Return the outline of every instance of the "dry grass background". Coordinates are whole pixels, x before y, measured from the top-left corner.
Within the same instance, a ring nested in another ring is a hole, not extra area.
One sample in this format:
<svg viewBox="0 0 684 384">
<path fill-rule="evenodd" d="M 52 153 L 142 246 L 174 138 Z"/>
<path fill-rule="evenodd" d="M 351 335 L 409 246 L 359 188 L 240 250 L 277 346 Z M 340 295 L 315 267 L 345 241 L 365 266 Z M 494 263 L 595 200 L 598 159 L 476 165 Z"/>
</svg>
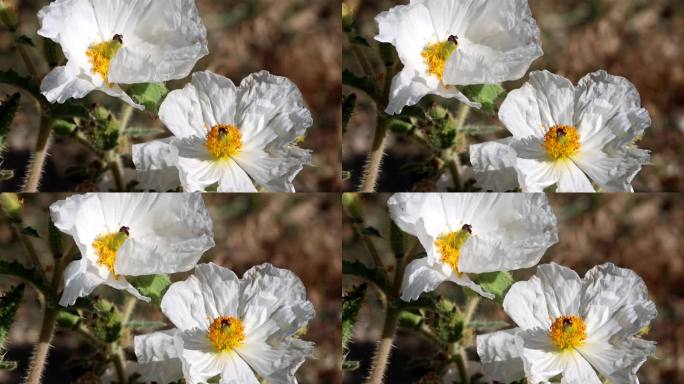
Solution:
<svg viewBox="0 0 684 384">
<path fill-rule="evenodd" d="M 216 246 L 202 257 L 201 263 L 211 261 L 234 270 L 239 276 L 253 265 L 269 262 L 279 267 L 290 269 L 303 280 L 310 301 L 314 304 L 316 314 L 304 338 L 316 342 L 314 356 L 306 361 L 298 372 L 299 382 L 305 384 L 325 383 L 340 384 L 339 362 L 341 358 L 340 343 L 340 298 L 341 254 L 339 238 L 341 222 L 339 195 L 319 193 L 302 195 L 271 194 L 259 195 L 206 195 L 205 200 L 213 220 Z M 33 343 L 37 340 L 40 324 L 39 306 L 32 291 L 28 290 L 10 334 L 6 359 L 20 361 L 20 369 L 8 373 L 0 371 L 0 383 L 19 383 L 19 375 L 25 372 Z M 45 377 L 45 383 L 73 383 L 83 371 L 68 368 L 68 362 L 74 358 L 91 356 L 93 350 L 75 333 L 58 332 L 54 340 Z M 40 194 L 24 196 L 26 208 L 26 222 L 42 234 L 46 233 L 48 206 L 65 195 Z M 0 215 L 0 260 L 17 259 L 26 263 L 23 250 L 4 215 Z M 140 302 L 132 319 L 166 320 L 160 311 L 150 305 Z M 122 302 L 122 294 L 107 287 L 96 288 L 96 294 Z M 2 275 L 0 279 L 0 292 L 17 282 Z M 183 280 L 189 273 L 174 274 L 173 280 Z M 52 262 L 48 256 L 43 262 L 47 265 Z"/>
<path fill-rule="evenodd" d="M 200 14 L 208 30 L 210 54 L 196 65 L 195 71 L 207 69 L 228 77 L 237 84 L 250 73 L 263 70 L 291 79 L 304 94 L 305 102 L 313 114 L 314 124 L 300 146 L 314 151 L 313 166 L 305 168 L 295 180 L 297 191 L 335 191 L 340 189 L 340 139 L 341 123 L 339 109 L 341 88 L 339 3 L 331 0 L 196 0 Z M 29 153 L 35 144 L 39 123 L 33 103 L 28 96 L 22 98 L 21 111 L 16 118 L 10 137 L 3 168 L 14 169 L 18 176 L 12 181 L 0 184 L 0 190 L 16 190 L 21 183 Z M 81 178 L 64 176 L 68 168 L 77 165 L 90 164 L 93 159 L 82 147 L 70 140 L 58 140 L 52 148 L 42 190 L 58 192 L 74 190 L 88 190 L 96 187 L 90 183 L 83 183 Z M 4 0 L 17 3 L 20 14 L 20 33 L 31 37 L 39 48 L 30 50 L 35 62 L 41 62 L 40 72 L 47 73 L 48 68 L 40 56 L 41 37 L 36 35 L 37 24 L 36 12 L 50 1 L 45 0 Z M 0 30 L 0 68 L 26 73 L 25 68 L 12 44 L 11 36 L 4 30 Z M 163 127 L 157 118 L 145 113 L 137 113 L 129 126 L 134 127 Z M 94 93 L 87 99 L 114 106 L 115 114 L 120 106 L 118 101 Z M 170 89 L 182 88 L 189 78 L 167 83 Z M 0 95 L 16 91 L 0 84 Z"/>
<path fill-rule="evenodd" d="M 542 32 L 542 47 L 545 55 L 533 63 L 531 70 L 546 69 L 564 76 L 575 82 L 588 73 L 603 69 L 614 75 L 624 76 L 635 84 L 641 95 L 643 104 L 652 117 L 653 125 L 638 146 L 652 151 L 652 165 L 644 167 L 633 183 L 636 191 L 684 191 L 683 160 L 684 138 L 684 3 L 680 0 L 530 0 L 529 4 Z M 343 140 L 343 169 L 352 171 L 352 178 L 343 185 L 344 191 L 356 188 L 365 155 L 372 142 L 372 128 L 375 123 L 375 111 L 368 101 L 361 103 Z M 383 191 L 409 190 L 425 176 L 418 174 L 401 174 L 401 166 L 425 158 L 424 150 L 412 142 L 390 135 L 389 148 L 378 190 Z M 349 0 L 350 4 L 358 4 L 358 22 L 364 35 L 372 40 L 378 29 L 373 19 L 377 13 L 406 1 L 388 0 Z M 477 113 L 470 116 L 475 121 L 503 126 L 494 118 Z M 504 87 L 509 90 L 518 88 L 523 81 L 505 82 Z M 356 68 L 354 60 L 344 55 L 342 66 Z M 480 137 L 481 141 L 507 136 L 504 130 L 495 135 Z"/>
<path fill-rule="evenodd" d="M 632 269 L 643 278 L 658 309 L 658 316 L 646 338 L 657 341 L 658 345 L 655 358 L 649 359 L 639 371 L 640 382 L 651 384 L 671 384 L 684 382 L 684 269 L 684 259 L 682 255 L 684 224 L 684 201 L 679 194 L 650 194 L 562 195 L 549 195 L 550 203 L 559 221 L 559 243 L 551 247 L 541 262 L 555 262 L 575 269 L 581 276 L 593 266 L 606 262 L 612 262 L 619 266 Z M 380 336 L 383 318 L 377 297 L 372 296 L 362 308 L 360 319 L 355 328 L 355 341 L 351 346 L 350 359 L 363 360 L 362 370 L 345 375 L 345 383 L 357 383 L 367 371 L 375 342 Z M 410 367 L 412 361 L 418 358 L 430 358 L 436 352 L 433 346 L 413 334 L 399 333 L 388 376 L 388 383 L 415 383 L 425 373 Z M 387 194 L 364 195 L 367 225 L 375 226 L 386 238 L 389 219 L 386 210 Z M 354 232 L 349 220 L 345 219 L 343 227 L 343 260 L 360 259 L 372 265 Z M 478 310 L 478 315 L 489 319 L 508 320 L 504 312 L 495 304 L 485 303 Z M 438 293 L 458 298 L 460 289 L 451 284 L 442 284 Z M 391 265 L 393 256 L 383 241 L 375 241 L 387 265 Z M 527 279 L 535 272 L 535 268 L 514 272 L 515 280 Z M 347 289 L 359 281 L 345 276 L 343 280 L 343 288 Z"/>
</svg>

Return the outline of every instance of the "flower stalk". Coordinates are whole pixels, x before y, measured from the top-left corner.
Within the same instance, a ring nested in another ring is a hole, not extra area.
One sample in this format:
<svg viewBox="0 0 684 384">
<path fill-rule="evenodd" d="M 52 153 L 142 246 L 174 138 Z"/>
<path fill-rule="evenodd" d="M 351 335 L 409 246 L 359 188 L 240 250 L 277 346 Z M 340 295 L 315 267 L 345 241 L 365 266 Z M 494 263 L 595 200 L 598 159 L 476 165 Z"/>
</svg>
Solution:
<svg viewBox="0 0 684 384">
<path fill-rule="evenodd" d="M 35 149 L 24 188 L 23 192 L 31 193 L 38 192 L 39 185 L 44 171 L 45 163 L 51 141 L 52 127 L 53 120 L 49 117 L 42 115 L 39 133 L 37 140 Z"/>
</svg>

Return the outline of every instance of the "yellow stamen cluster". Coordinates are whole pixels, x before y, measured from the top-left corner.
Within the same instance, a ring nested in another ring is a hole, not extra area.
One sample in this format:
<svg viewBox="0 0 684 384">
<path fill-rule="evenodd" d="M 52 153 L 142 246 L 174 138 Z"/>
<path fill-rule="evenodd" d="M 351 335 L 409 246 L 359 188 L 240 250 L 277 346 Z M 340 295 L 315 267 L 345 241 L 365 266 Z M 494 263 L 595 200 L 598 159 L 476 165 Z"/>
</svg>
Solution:
<svg viewBox="0 0 684 384">
<path fill-rule="evenodd" d="M 584 344 L 587 337 L 586 330 L 586 326 L 582 318 L 575 316 L 561 316 L 556 318 L 550 328 L 550 338 L 553 344 L 561 351 L 572 348 L 577 348 Z"/>
<path fill-rule="evenodd" d="M 453 52 L 457 49 L 458 45 L 455 38 L 451 37 L 449 40 L 428 45 L 424 48 L 421 54 L 428 69 L 428 73 L 431 75 L 437 76 L 441 82 L 446 62 Z"/>
<path fill-rule="evenodd" d="M 572 126 L 562 125 L 555 125 L 545 133 L 543 147 L 551 158 L 555 161 L 569 158 L 580 150 L 580 136 L 576 128 Z"/>
<path fill-rule="evenodd" d="M 91 45 L 86 52 L 86 56 L 87 56 L 92 68 L 92 72 L 101 76 L 107 86 L 112 87 L 108 80 L 108 75 L 111 61 L 122 46 L 123 46 L 121 37 L 117 35 L 111 40 Z"/>
<path fill-rule="evenodd" d="M 215 160 L 221 160 L 238 155 L 242 150 L 243 147 L 242 136 L 240 129 L 232 125 L 220 124 L 211 128 L 206 137 L 205 144 L 208 151 Z"/>
<path fill-rule="evenodd" d="M 214 319 L 208 330 L 208 337 L 216 350 L 220 352 L 230 351 L 241 345 L 245 339 L 244 326 L 241 320 L 235 317 L 227 316 L 221 316 Z"/>
<path fill-rule="evenodd" d="M 127 227 L 122 227 L 119 232 L 110 233 L 98 236 L 93 242 L 92 245 L 98 257 L 98 263 L 104 266 L 113 274 L 118 278 L 118 276 L 115 272 L 114 267 L 118 250 L 119 250 L 129 236 L 128 229 Z"/>
<path fill-rule="evenodd" d="M 461 273 L 458 268 L 458 264 L 460 255 L 460 248 L 463 246 L 470 236 L 472 231 L 471 226 L 466 224 L 462 228 L 461 230 L 447 233 L 439 236 L 435 242 L 435 245 L 441 255 L 441 261 L 449 265 L 454 272 L 458 275 Z"/>
</svg>

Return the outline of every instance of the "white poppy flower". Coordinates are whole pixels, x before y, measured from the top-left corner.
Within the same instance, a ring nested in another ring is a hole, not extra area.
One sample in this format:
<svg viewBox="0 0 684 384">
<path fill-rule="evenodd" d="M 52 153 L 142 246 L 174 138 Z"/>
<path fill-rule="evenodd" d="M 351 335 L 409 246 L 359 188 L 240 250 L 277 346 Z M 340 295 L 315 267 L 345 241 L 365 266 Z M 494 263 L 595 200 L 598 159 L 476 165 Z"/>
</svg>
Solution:
<svg viewBox="0 0 684 384">
<path fill-rule="evenodd" d="M 565 78 L 545 71 L 531 73 L 529 81 L 522 88 L 510 92 L 499 110 L 499 118 L 513 135 L 510 145 L 516 159 L 501 165 L 490 163 L 493 169 L 513 166 L 517 173 L 518 182 L 523 191 L 536 192 L 556 184 L 558 192 L 594 192 L 596 187 L 604 192 L 633 191 L 631 182 L 643 165 L 649 161 L 649 152 L 635 147 L 633 143 L 649 127 L 651 122 L 647 111 L 641 105 L 638 92 L 628 80 L 599 71 L 587 75 L 575 86 Z M 488 163 L 481 155 L 489 150 L 471 151 L 471 162 Z M 484 146 L 500 146 L 501 142 L 493 142 Z"/>
<path fill-rule="evenodd" d="M 160 108 L 159 117 L 174 135 L 167 143 L 177 148 L 177 158 L 175 162 L 183 188 L 187 191 L 204 191 L 207 187 L 218 184 L 218 192 L 255 192 L 257 185 L 267 191 L 280 192 L 294 192 L 293 179 L 310 161 L 310 151 L 299 148 L 294 144 L 312 124 L 310 112 L 305 108 L 302 96 L 296 86 L 286 78 L 272 75 L 264 70 L 246 77 L 237 88 L 229 79 L 210 72 L 193 73 L 191 84 L 169 93 Z M 135 162 L 139 171 L 147 171 L 151 169 L 152 160 Z M 134 158 L 143 158 L 144 146 L 133 146 Z M 169 157 L 168 164 L 174 163 Z"/>
<path fill-rule="evenodd" d="M 539 266 L 537 274 L 528 281 L 518 282 L 513 285 L 504 299 L 504 309 L 519 328 L 496 332 L 477 337 L 477 348 L 485 371 L 490 377 L 507 382 L 527 377 L 530 383 L 548 383 L 551 378 L 561 374 L 563 378 L 562 383 L 575 384 L 602 384 L 596 372 L 614 384 L 638 384 L 637 370 L 655 350 L 655 343 L 635 336 L 657 316 L 655 304 L 649 300 L 646 285 L 633 271 L 617 267 L 610 262 L 593 268 L 582 279 L 571 269 L 552 263 Z"/>
<path fill-rule="evenodd" d="M 516 190 L 519 186 L 515 169 L 515 164 L 517 156 L 515 151 L 510 145 L 513 139 L 509 137 L 504 139 L 491 141 L 486 143 L 476 144 L 470 146 L 470 157 L 473 173 L 478 186 L 485 191 L 509 191 Z"/>
<path fill-rule="evenodd" d="M 201 196 L 197 194 L 124 194 L 92 193 L 83 195 L 76 195 L 52 204 L 49 209 L 56 228 L 72 236 L 83 257 L 69 264 L 64 273 L 64 290 L 59 304 L 65 306 L 72 305 L 78 297 L 88 296 L 96 286 L 103 284 L 126 291 L 145 301 L 150 300 L 142 295 L 125 279 L 126 274 L 133 276 L 180 272 L 192 269 L 204 252 L 214 246 L 212 223 Z"/>
<path fill-rule="evenodd" d="M 37 34 L 60 43 L 68 64 L 54 69 L 42 80 L 41 91 L 50 102 L 62 103 L 71 98 L 82 98 L 92 91 L 97 90 L 118 98 L 139 109 L 144 108 L 137 104 L 120 88 L 118 84 L 157 82 L 183 78 L 188 75 L 197 61 L 208 53 L 206 30 L 199 16 L 194 0 L 172 0 L 160 1 L 138 0 L 56 0 L 39 11 L 38 18 L 41 26 Z"/>
<path fill-rule="evenodd" d="M 291 271 L 277 268 L 267 263 L 252 268 L 240 279 L 230 270 L 210 263 L 197 265 L 195 274 L 184 281 L 172 284 L 162 300 L 161 310 L 177 328 L 136 337 L 134 341 L 136 355 L 142 371 L 147 380 L 161 380 L 160 375 L 165 373 L 164 382 L 184 378 L 190 384 L 204 382 L 219 375 L 221 384 L 259 384 L 261 380 L 274 384 L 296 384 L 295 372 L 313 350 L 313 344 L 294 337 L 314 316 L 313 306 L 306 298 L 305 286 Z"/>
<path fill-rule="evenodd" d="M 457 99 L 462 102 L 479 108 L 479 104 L 471 102 L 455 86 L 461 85 L 490 84 L 521 78 L 534 60 L 541 56 L 540 32 L 532 16 L 527 0 L 511 0 L 507 1 L 493 0 L 412 0 L 409 5 L 396 6 L 376 16 L 379 32 L 375 40 L 393 44 L 404 67 L 392 80 L 389 103 L 385 111 L 388 115 L 400 113 L 404 106 L 416 104 L 424 95 L 431 94 Z"/>
<path fill-rule="evenodd" d="M 167 139 L 155 140 L 133 146 L 133 162 L 137 170 L 137 178 L 139 182 L 139 188 L 143 190 L 164 191 L 175 190 L 181 186 L 177 165 L 178 157 L 178 148 L 171 144 L 172 138 L 165 138 Z"/>
<path fill-rule="evenodd" d="M 421 293 L 433 291 L 444 281 L 451 281 L 470 288 L 489 299 L 494 297 L 471 280 L 467 273 L 480 273 L 512 270 L 531 267 L 537 264 L 547 248 L 558 242 L 557 221 L 544 194 L 475 194 L 399 193 L 392 196 L 388 202 L 391 217 L 402 230 L 417 237 L 427 253 L 427 257 L 416 259 L 405 268 L 401 299 L 408 301 L 417 299 Z"/>
</svg>

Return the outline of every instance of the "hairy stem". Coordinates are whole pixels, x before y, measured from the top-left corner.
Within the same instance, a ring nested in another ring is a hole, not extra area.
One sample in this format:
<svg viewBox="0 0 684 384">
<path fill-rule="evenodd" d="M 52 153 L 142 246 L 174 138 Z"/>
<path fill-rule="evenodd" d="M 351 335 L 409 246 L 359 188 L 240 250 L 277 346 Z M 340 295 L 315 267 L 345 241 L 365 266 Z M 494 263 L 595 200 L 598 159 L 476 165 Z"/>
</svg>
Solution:
<svg viewBox="0 0 684 384">
<path fill-rule="evenodd" d="M 30 366 L 30 370 L 25 382 L 27 384 L 39 384 L 41 380 L 47 360 L 49 350 L 54 331 L 57 312 L 52 303 L 46 304 L 46 306 L 38 342 L 35 348 Z"/>
<path fill-rule="evenodd" d="M 372 146 L 367 158 L 366 164 L 364 170 L 364 176 L 359 191 L 371 193 L 375 191 L 377 181 L 385 152 L 385 141 L 387 133 L 387 126 L 380 113 L 377 120 Z"/>
<path fill-rule="evenodd" d="M 396 303 L 399 298 L 406 264 L 414 258 L 417 250 L 417 243 L 414 243 L 407 253 L 402 257 L 397 259 L 393 285 L 391 294 L 389 296 L 387 307 L 387 311 L 382 333 L 382 337 L 376 349 L 371 368 L 371 372 L 366 384 L 381 384 L 388 364 L 394 339 L 396 332 L 400 310 Z"/>
<path fill-rule="evenodd" d="M 468 383 L 466 359 L 465 356 L 465 350 L 456 343 L 454 345 L 456 350 L 451 353 L 456 363 L 459 375 L 459 379 L 461 383 Z"/>
<path fill-rule="evenodd" d="M 113 346 L 111 354 L 111 360 L 114 366 L 119 384 L 128 384 L 128 380 L 125 372 L 124 363 L 125 359 L 124 358 L 122 349 L 118 346 Z"/>
<path fill-rule="evenodd" d="M 127 324 L 134 310 L 138 300 L 135 297 L 128 295 L 125 300 L 123 312 L 122 317 L 122 324 L 125 325 Z"/>
<path fill-rule="evenodd" d="M 40 129 L 34 152 L 23 191 L 26 192 L 38 192 L 38 188 L 40 184 L 51 139 L 52 127 L 53 120 L 46 116 L 41 116 L 41 122 Z"/>
</svg>

